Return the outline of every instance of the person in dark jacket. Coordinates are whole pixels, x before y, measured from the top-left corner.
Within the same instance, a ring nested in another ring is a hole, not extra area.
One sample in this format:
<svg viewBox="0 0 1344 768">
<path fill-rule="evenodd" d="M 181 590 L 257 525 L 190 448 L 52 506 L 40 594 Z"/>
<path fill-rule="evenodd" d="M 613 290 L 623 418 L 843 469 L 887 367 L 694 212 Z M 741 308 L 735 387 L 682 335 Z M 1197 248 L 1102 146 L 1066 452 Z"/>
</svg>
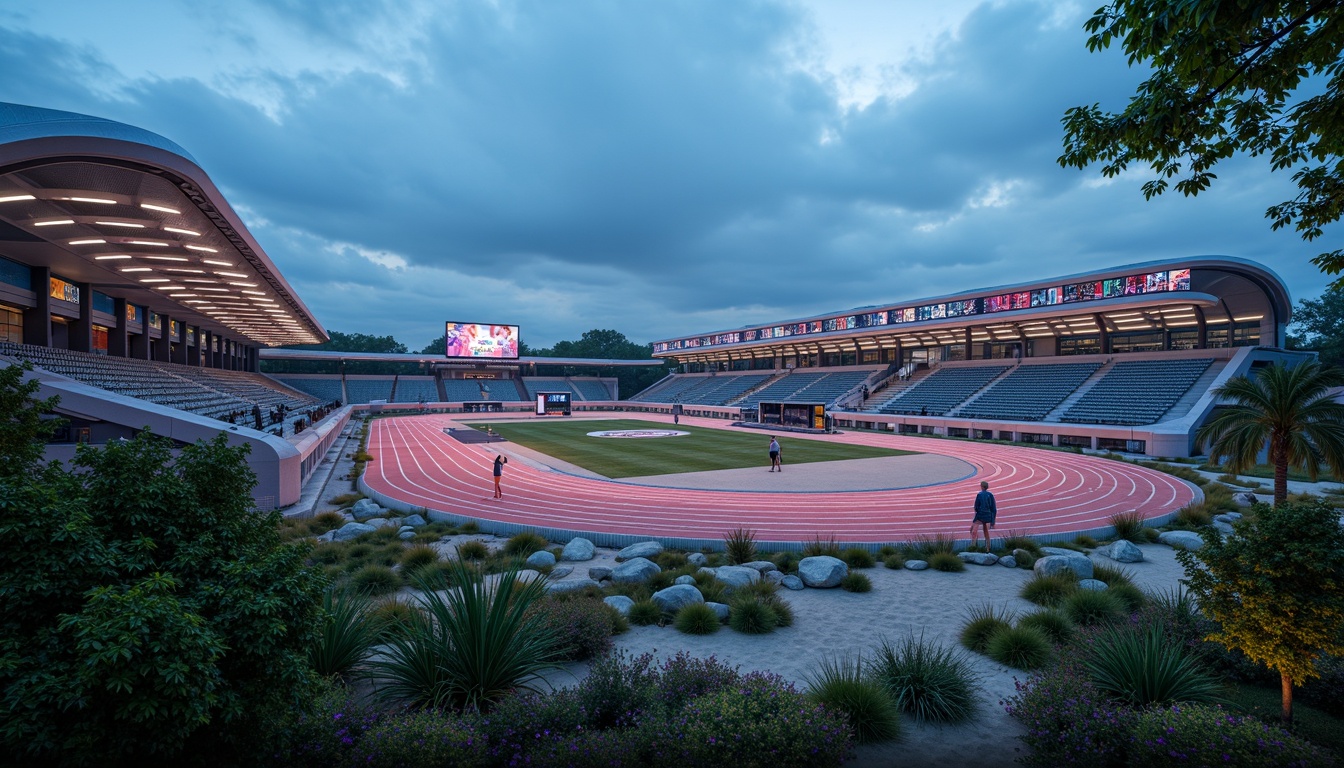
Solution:
<svg viewBox="0 0 1344 768">
<path fill-rule="evenodd" d="M 970 530 L 971 542 L 970 546 L 973 550 L 976 545 L 978 533 L 977 526 L 982 529 L 985 541 L 985 552 L 990 552 L 990 529 L 995 526 L 997 513 L 996 503 L 994 495 L 988 491 L 989 483 L 983 480 L 980 485 L 982 490 L 977 494 L 974 504 L 974 516 Z"/>
</svg>

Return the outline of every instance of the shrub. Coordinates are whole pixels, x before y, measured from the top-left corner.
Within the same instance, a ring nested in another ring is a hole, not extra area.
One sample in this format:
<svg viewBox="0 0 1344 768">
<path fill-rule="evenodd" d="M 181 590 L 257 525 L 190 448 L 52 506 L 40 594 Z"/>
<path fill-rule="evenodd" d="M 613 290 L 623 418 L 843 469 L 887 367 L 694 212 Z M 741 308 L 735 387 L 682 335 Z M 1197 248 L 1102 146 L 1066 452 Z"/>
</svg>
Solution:
<svg viewBox="0 0 1344 768">
<path fill-rule="evenodd" d="M 1019 569 L 1032 570 L 1037 559 L 1037 557 L 1026 551 L 1022 551 L 1021 553 L 1015 556 L 1016 564 Z"/>
<path fill-rule="evenodd" d="M 1114 535 L 1117 540 L 1126 540 L 1136 543 L 1143 543 L 1142 531 L 1146 525 L 1143 514 L 1137 511 L 1118 513 L 1111 515 L 1108 521 L 1115 531 Z"/>
<path fill-rule="evenodd" d="M 711 634 L 719 630 L 721 623 L 717 613 L 709 606 L 703 603 L 692 603 L 682 607 L 676 614 L 674 618 L 674 626 L 680 631 L 686 634 L 697 635 L 704 635 Z"/>
<path fill-rule="evenodd" d="M 1020 549 L 1035 555 L 1039 556 L 1041 552 L 1040 545 L 1037 541 L 1027 536 L 1011 532 L 1010 535 L 1002 541 L 1002 547 L 1009 552 Z"/>
<path fill-rule="evenodd" d="M 1018 626 L 1000 630 L 988 637 L 985 652 L 989 657 L 1002 664 L 1022 670 L 1032 670 L 1040 668 L 1050 659 L 1052 648 L 1051 640 L 1044 632 L 1030 626 Z"/>
<path fill-rule="evenodd" d="M 1158 529 L 1150 527 L 1146 527 L 1141 531 L 1143 540 L 1149 543 L 1156 543 L 1159 539 L 1161 533 Z"/>
<path fill-rule="evenodd" d="M 321 634 L 309 650 L 309 660 L 314 670 L 324 677 L 344 677 L 355 667 L 367 659 L 380 634 L 381 624 L 372 617 L 372 604 L 368 597 L 360 593 L 348 592 L 336 593 L 329 589 L 323 596 L 323 618 Z"/>
<path fill-rule="evenodd" d="M 457 554 L 459 559 L 467 561 L 483 560 L 489 556 L 489 550 L 485 543 L 474 540 L 469 540 L 457 545 Z"/>
<path fill-rule="evenodd" d="M 789 551 L 780 551 L 771 556 L 771 560 L 781 572 L 787 574 L 796 572 L 797 564 L 801 558 L 798 553 Z"/>
<path fill-rule="evenodd" d="M 734 599 L 730 604 L 730 613 L 729 624 L 734 630 L 746 634 L 763 634 L 773 631 L 778 624 L 778 616 L 771 607 L 753 597 Z"/>
<path fill-rule="evenodd" d="M 1131 613 L 1139 611 L 1144 607 L 1146 599 L 1143 591 L 1133 584 L 1123 583 L 1110 587 L 1107 591 L 1122 603 L 1126 611 Z"/>
<path fill-rule="evenodd" d="M 461 534 L 475 534 L 480 532 L 479 524 L 473 520 L 467 520 L 467 521 L 456 527 Z"/>
<path fill-rule="evenodd" d="M 307 522 L 307 529 L 310 534 L 319 535 L 338 528 L 342 527 L 346 522 L 345 518 L 338 513 L 332 512 L 324 512 L 316 515 Z"/>
<path fill-rule="evenodd" d="M 1205 503 L 1186 505 L 1180 509 L 1172 524 L 1174 528 L 1193 529 L 1209 525 L 1212 521 L 1212 513 L 1207 507 Z"/>
<path fill-rule="evenodd" d="M 824 539 L 817 535 L 813 540 L 804 545 L 802 553 L 803 557 L 826 556 L 839 557 L 840 549 L 833 534 Z"/>
<path fill-rule="evenodd" d="M 896 570 L 900 570 L 904 568 L 905 564 L 905 557 L 899 553 L 895 553 L 886 556 L 883 561 L 884 566 L 889 569 Z"/>
<path fill-rule="evenodd" d="M 1062 604 L 1067 597 L 1078 590 L 1076 580 L 1066 575 L 1059 574 L 1050 576 L 1038 575 L 1027 581 L 1023 586 L 1020 593 L 1020 597 L 1032 603 L 1046 607 L 1056 607 Z"/>
<path fill-rule="evenodd" d="M 965 570 L 965 563 L 961 558 L 954 554 L 948 552 L 936 551 L 929 557 L 928 562 L 931 569 L 946 572 L 960 572 Z"/>
<path fill-rule="evenodd" d="M 972 651 L 979 653 L 984 653 L 990 637 L 997 632 L 1011 628 L 1011 614 L 1000 612 L 994 604 L 985 603 L 970 609 L 959 637 L 962 645 Z"/>
<path fill-rule="evenodd" d="M 1318 747 L 1277 727 L 1271 726 L 1253 718 L 1232 715 L 1216 707 L 1194 704 L 1181 704 L 1140 713 L 1135 721 L 1130 756 L 1131 765 L 1166 765 L 1178 762 L 1183 765 L 1200 766 L 1230 766 L 1234 768 L 1258 768 L 1262 766 L 1324 766 L 1336 764 L 1334 760 Z"/>
<path fill-rule="evenodd" d="M 1089 626 L 1116 621 L 1125 617 L 1126 613 L 1125 605 L 1108 590 L 1100 591 L 1078 589 L 1065 598 L 1060 608 L 1071 621 L 1080 626 Z"/>
<path fill-rule="evenodd" d="M 503 548 L 504 555 L 526 557 L 536 552 L 545 550 L 549 542 L 542 536 L 534 532 L 526 531 L 511 536 L 506 542 Z"/>
<path fill-rule="evenodd" d="M 1084 663 L 1094 687 L 1132 704 L 1142 706 L 1180 702 L 1212 703 L 1219 700 L 1219 685 L 1181 645 L 1169 641 L 1160 623 L 1154 623 L 1145 628 L 1119 627 L 1109 628 L 1094 638 Z"/>
<path fill-rule="evenodd" d="M 438 766 L 459 766 L 467 768 L 486 765 L 486 743 L 472 721 L 447 713 L 431 710 L 404 712 L 383 718 L 366 731 L 354 749 L 352 764 L 377 768 L 434 768 Z"/>
<path fill-rule="evenodd" d="M 1122 584 L 1133 585 L 1132 573 L 1123 568 L 1096 561 L 1093 570 L 1093 578 L 1105 583 L 1111 588 Z"/>
<path fill-rule="evenodd" d="M 652 625 L 660 622 L 662 618 L 662 609 L 650 599 L 638 600 L 631 606 L 627 616 L 628 621 L 632 624 L 640 626 Z"/>
<path fill-rule="evenodd" d="M 356 744 L 383 719 L 378 711 L 362 702 L 347 687 L 331 681 L 324 681 L 309 699 L 298 704 L 293 713 L 280 718 L 272 727 L 276 735 L 275 754 L 265 756 L 270 760 L 258 761 L 257 765 L 272 764 L 298 768 L 328 768 L 354 764 Z"/>
<path fill-rule="evenodd" d="M 1073 543 L 1081 547 L 1089 549 L 1094 549 L 1100 544 L 1095 538 L 1084 534 L 1076 537 Z"/>
<path fill-rule="evenodd" d="M 382 632 L 386 632 L 399 624 L 403 624 L 411 620 L 411 615 L 418 609 L 394 597 L 379 602 L 369 610 L 368 617 L 378 628 Z"/>
<path fill-rule="evenodd" d="M 789 602 L 775 593 L 762 601 L 766 605 L 775 613 L 778 627 L 789 627 L 793 625 L 795 619 L 794 612 Z"/>
<path fill-rule="evenodd" d="M 364 494 L 359 492 L 352 492 L 338 495 L 329 500 L 331 504 L 340 508 L 346 508 L 352 506 L 360 500 L 366 498 Z"/>
<path fill-rule="evenodd" d="M 767 598 L 776 594 L 779 590 L 780 586 L 772 581 L 763 578 L 739 588 L 734 591 L 735 596 L 751 595 L 760 598 Z"/>
<path fill-rule="evenodd" d="M 417 570 L 427 565 L 438 562 L 439 558 L 437 550 L 427 545 L 419 544 L 405 549 L 401 556 L 401 563 L 404 569 L 409 572 Z"/>
<path fill-rule="evenodd" d="M 879 558 L 885 558 L 899 553 L 899 549 L 891 544 L 886 544 L 879 547 L 877 554 Z"/>
<path fill-rule="evenodd" d="M 870 674 L 887 688 L 900 710 L 919 721 L 940 722 L 958 722 L 967 719 L 975 711 L 976 693 L 974 689 L 976 678 L 968 661 L 952 649 L 911 634 L 896 645 L 884 639 L 868 666 Z"/>
<path fill-rule="evenodd" d="M 1135 716 L 1130 708 L 1115 703 L 1092 687 L 1078 670 L 1067 664 L 1058 664 L 1025 682 L 1015 681 L 1016 692 L 1004 702 L 1005 710 L 1022 724 L 1024 731 L 1019 737 L 1028 750 L 1019 762 L 1035 768 L 1051 768 L 1062 765 L 1102 766 L 1112 768 L 1126 765 L 1125 756 Z"/>
<path fill-rule="evenodd" d="M 725 554 L 729 564 L 739 565 L 756 560 L 757 552 L 755 534 L 752 530 L 743 527 L 739 527 L 724 534 Z"/>
<path fill-rule="evenodd" d="M 938 534 L 930 536 L 925 535 L 917 537 L 911 548 L 924 559 L 932 562 L 931 558 L 939 553 L 955 555 L 957 548 L 955 537 L 945 534 Z"/>
<path fill-rule="evenodd" d="M 844 715 L 859 744 L 892 741 L 900 736 L 899 712 L 888 690 L 879 682 L 865 674 L 861 657 L 856 657 L 852 660 L 827 658 L 822 660 L 817 670 L 808 675 L 809 697 L 829 710 Z"/>
<path fill-rule="evenodd" d="M 572 599 L 559 599 L 548 597 L 533 603 L 533 610 L 551 630 L 555 635 L 555 650 L 559 659 L 566 661 L 582 660 L 598 656 L 610 650 L 612 643 L 611 636 L 617 633 L 617 626 L 625 623 L 619 612 L 599 599 L 580 597 Z"/>
<path fill-rule="evenodd" d="M 706 574 L 696 575 L 697 582 L 696 585 L 701 593 L 703 599 L 707 602 L 718 602 L 722 603 L 727 601 L 727 585 Z"/>
<path fill-rule="evenodd" d="M 656 555 L 653 560 L 665 572 L 682 570 L 683 574 L 696 570 L 693 568 L 686 570 L 688 563 L 687 557 L 685 553 L 671 550 L 664 550 Z"/>
<path fill-rule="evenodd" d="M 351 586 L 355 589 L 369 595 L 381 595 L 396 591 L 401 585 L 401 580 L 389 567 L 377 564 L 370 564 L 362 567 L 351 575 Z"/>
<path fill-rule="evenodd" d="M 860 547 L 851 547 L 846 549 L 841 553 L 840 558 L 851 568 L 872 568 L 875 564 L 875 560 L 872 554 L 868 549 Z"/>
<path fill-rule="evenodd" d="M 518 582 L 516 569 L 505 572 L 494 585 L 487 585 L 479 572 L 464 563 L 456 562 L 455 589 L 439 591 L 443 585 L 420 580 L 422 612 L 417 612 L 403 630 L 390 636 L 382 659 L 370 663 L 382 685 L 380 696 L 422 706 L 484 709 L 515 689 L 528 689 L 541 673 L 556 666 L 556 633 L 530 607 L 546 595 L 543 581 Z"/>
<path fill-rule="evenodd" d="M 1054 644 L 1064 644 L 1070 641 L 1075 633 L 1073 623 L 1060 612 L 1053 610 L 1042 610 L 1023 616 L 1016 624 L 1020 627 L 1027 627 L 1039 630 L 1049 638 Z"/>
<path fill-rule="evenodd" d="M 867 575 L 856 572 L 851 572 L 844 577 L 841 581 L 840 586 L 843 590 L 854 593 L 866 593 L 872 591 L 872 583 L 870 579 Z"/>
</svg>

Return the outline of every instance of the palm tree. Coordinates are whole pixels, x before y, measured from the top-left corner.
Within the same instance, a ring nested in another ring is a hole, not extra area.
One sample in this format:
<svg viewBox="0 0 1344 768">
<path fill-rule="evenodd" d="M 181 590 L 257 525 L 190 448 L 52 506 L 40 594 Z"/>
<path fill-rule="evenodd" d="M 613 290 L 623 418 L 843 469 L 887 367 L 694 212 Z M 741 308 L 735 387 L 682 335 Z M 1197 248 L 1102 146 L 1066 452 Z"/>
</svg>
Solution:
<svg viewBox="0 0 1344 768">
<path fill-rule="evenodd" d="M 1269 459 L 1274 468 L 1274 505 L 1286 501 L 1288 468 L 1301 469 L 1314 482 L 1323 463 L 1338 478 L 1344 478 L 1344 405 L 1334 401 L 1330 394 L 1331 388 L 1344 384 L 1344 376 L 1336 369 L 1323 366 L 1315 359 L 1292 365 L 1276 363 L 1260 370 L 1253 376 L 1236 376 L 1213 391 L 1214 396 L 1230 403 L 1218 411 L 1196 434 L 1197 448 L 1208 442 L 1211 463 L 1221 463 L 1225 457 L 1228 470 L 1237 473 L 1254 466 L 1267 442 Z"/>
</svg>

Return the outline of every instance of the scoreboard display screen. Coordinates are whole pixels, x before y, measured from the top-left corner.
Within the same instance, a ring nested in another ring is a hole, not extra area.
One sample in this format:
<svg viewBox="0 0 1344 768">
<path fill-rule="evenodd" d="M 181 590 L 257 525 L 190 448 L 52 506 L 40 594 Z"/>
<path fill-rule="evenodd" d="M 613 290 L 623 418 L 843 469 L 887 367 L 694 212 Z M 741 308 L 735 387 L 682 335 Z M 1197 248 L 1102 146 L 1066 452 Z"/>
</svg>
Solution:
<svg viewBox="0 0 1344 768">
<path fill-rule="evenodd" d="M 462 359 L 493 360 L 510 360 L 519 358 L 519 326 L 511 325 L 474 323 L 448 321 L 445 330 L 446 357 Z"/>
<path fill-rule="evenodd" d="M 571 414 L 571 392 L 538 392 L 536 396 L 536 416 L 547 416 L 562 415 L 567 416 Z"/>
</svg>

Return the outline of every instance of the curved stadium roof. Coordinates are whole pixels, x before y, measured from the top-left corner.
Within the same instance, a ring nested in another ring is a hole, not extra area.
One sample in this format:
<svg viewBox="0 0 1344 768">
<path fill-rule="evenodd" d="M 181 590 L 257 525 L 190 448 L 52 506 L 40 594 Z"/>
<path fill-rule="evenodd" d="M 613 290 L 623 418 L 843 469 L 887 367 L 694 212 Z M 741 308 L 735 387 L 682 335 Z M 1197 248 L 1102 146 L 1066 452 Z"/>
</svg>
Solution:
<svg viewBox="0 0 1344 768">
<path fill-rule="evenodd" d="M 31 266 L 49 266 L 55 275 L 221 335 L 243 339 L 265 346 L 319 343 L 328 335 L 260 246 L 210 178 L 189 153 L 171 140 L 140 128 L 88 115 L 0 102 L 0 256 Z"/>
</svg>

